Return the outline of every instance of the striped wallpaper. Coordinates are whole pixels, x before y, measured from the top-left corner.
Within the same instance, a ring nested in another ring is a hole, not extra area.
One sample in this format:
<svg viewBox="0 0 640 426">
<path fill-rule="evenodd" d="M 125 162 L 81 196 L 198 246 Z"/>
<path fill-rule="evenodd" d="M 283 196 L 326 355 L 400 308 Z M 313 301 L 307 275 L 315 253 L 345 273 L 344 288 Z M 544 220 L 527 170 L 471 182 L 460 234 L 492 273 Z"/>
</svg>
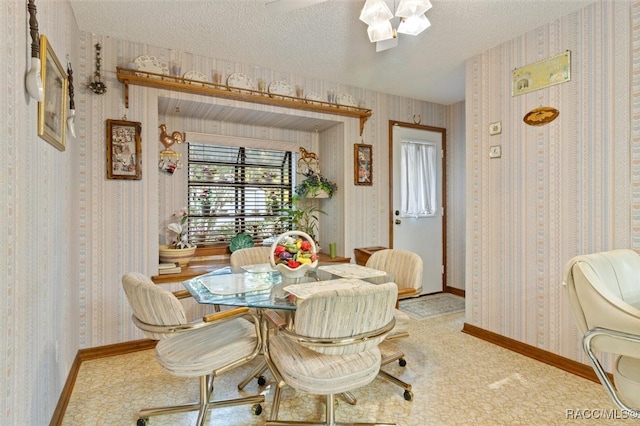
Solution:
<svg viewBox="0 0 640 426">
<path fill-rule="evenodd" d="M 639 26 L 631 26 L 631 16 L 638 21 L 638 2 L 630 13 L 631 2 L 603 0 L 467 60 L 466 116 L 467 162 L 466 268 L 467 323 L 563 356 L 585 362 L 569 307 L 561 286 L 563 268 L 568 259 L 577 254 L 626 247 L 640 249 L 632 214 L 637 207 L 637 161 L 632 160 L 638 140 L 631 140 L 631 129 L 639 115 L 631 116 L 632 99 L 638 95 L 638 88 L 628 89 L 633 70 L 638 71 L 638 61 L 632 62 L 629 54 L 632 41 L 637 52 Z M 515 97 L 511 97 L 511 70 L 554 56 L 567 50 L 571 50 L 571 81 Z M 527 112 L 542 105 L 557 108 L 561 113 L 553 123 L 535 127 L 526 125 L 521 119 Z M 490 136 L 487 125 L 502 120 L 502 134 Z M 490 159 L 488 153 L 492 145 L 502 145 L 502 159 Z"/>
<path fill-rule="evenodd" d="M 6 248 L 0 264 L 0 324 L 1 370 L 0 409 L 3 424 L 48 424 L 78 349 L 115 343 L 143 337 L 131 324 L 129 307 L 121 291 L 120 277 L 126 271 L 154 272 L 162 223 L 183 185 L 179 172 L 169 178 L 157 172 L 158 125 L 165 120 L 169 128 L 233 136 L 286 140 L 319 149 L 326 174 L 340 183 L 339 198 L 332 200 L 324 232 L 331 236 L 344 232 L 343 252 L 348 255 L 353 247 L 387 245 L 388 120 L 411 122 L 414 115 L 421 115 L 423 124 L 447 128 L 447 284 L 467 291 L 467 322 L 575 360 L 583 360 L 572 320 L 559 284 L 563 263 L 573 254 L 617 247 L 637 247 L 640 241 L 638 96 L 639 92 L 640 2 L 602 1 L 474 57 L 467 62 L 466 102 L 444 106 L 309 78 L 297 74 L 210 58 L 78 32 L 68 1 L 38 1 L 40 32 L 46 35 L 63 63 L 68 54 L 74 70 L 77 138 L 69 138 L 65 152 L 58 151 L 37 136 L 37 106 L 24 92 L 24 76 L 30 63 L 26 3 L 16 0 L 0 2 L 0 34 L 4 71 L 0 76 L 0 123 L 5 169 L 0 175 L 0 233 Z M 357 119 L 336 119 L 339 125 L 321 135 L 211 121 L 205 122 L 158 114 L 158 98 L 187 96 L 134 87 L 130 91 L 130 109 L 124 110 L 122 86 L 115 79 L 115 66 L 145 53 L 167 58 L 178 54 L 185 70 L 243 72 L 269 80 L 283 79 L 320 94 L 330 87 L 350 93 L 374 110 L 361 140 L 357 133 Z M 143 179 L 139 181 L 105 180 L 105 120 L 125 117 L 143 124 Z M 510 94 L 510 70 L 571 49 L 573 70 L 571 82 L 512 98 Z M 363 141 L 374 146 L 375 186 L 352 186 L 351 145 Z M 520 121 L 526 112 L 544 103 L 560 109 L 559 120 L 540 128 L 527 127 Z M 94 44 L 101 42 L 107 94 L 95 96 L 84 87 L 94 71 Z M 503 134 L 489 137 L 487 123 L 502 120 Z M 502 144 L 503 158 L 489 161 L 488 146 Z"/>
</svg>

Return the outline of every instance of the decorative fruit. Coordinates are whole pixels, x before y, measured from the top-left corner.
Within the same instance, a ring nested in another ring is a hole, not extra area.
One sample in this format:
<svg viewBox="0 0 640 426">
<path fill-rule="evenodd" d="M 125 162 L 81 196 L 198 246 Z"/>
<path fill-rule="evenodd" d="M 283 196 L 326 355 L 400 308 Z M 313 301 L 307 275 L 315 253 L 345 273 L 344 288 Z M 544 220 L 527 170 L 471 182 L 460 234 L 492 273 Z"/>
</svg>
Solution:
<svg viewBox="0 0 640 426">
<path fill-rule="evenodd" d="M 283 264 L 292 269 L 298 268 L 301 264 L 311 264 L 317 260 L 317 255 L 313 252 L 314 248 L 313 244 L 305 237 L 298 237 L 294 238 L 290 236 L 286 236 L 274 244 L 273 253 L 273 260 L 275 264 Z"/>
</svg>

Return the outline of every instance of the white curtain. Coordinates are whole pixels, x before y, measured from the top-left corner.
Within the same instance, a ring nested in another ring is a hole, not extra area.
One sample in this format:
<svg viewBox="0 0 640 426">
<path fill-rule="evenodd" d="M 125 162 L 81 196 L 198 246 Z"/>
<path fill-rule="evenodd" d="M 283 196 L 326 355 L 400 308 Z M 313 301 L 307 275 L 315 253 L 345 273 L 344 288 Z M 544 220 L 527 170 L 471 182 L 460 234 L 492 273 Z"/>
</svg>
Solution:
<svg viewBox="0 0 640 426">
<path fill-rule="evenodd" d="M 427 142 L 407 140 L 401 140 L 401 215 L 405 217 L 423 217 L 434 216 L 437 210 L 436 185 L 436 144 Z"/>
</svg>

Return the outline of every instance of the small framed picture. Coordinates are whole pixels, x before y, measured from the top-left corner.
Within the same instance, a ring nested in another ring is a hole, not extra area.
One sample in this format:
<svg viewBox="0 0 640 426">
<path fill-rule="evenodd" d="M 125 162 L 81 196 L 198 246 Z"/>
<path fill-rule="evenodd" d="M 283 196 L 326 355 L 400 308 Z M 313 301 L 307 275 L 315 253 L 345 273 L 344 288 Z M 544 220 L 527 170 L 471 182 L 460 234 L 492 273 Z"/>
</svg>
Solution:
<svg viewBox="0 0 640 426">
<path fill-rule="evenodd" d="M 354 144 L 354 185 L 372 185 L 373 179 L 372 145 L 362 144 Z"/>
<path fill-rule="evenodd" d="M 44 93 L 44 97 L 42 101 L 38 102 L 38 135 L 59 150 L 64 151 L 66 147 L 66 107 L 67 87 L 68 81 L 66 73 L 45 36 L 41 34 L 40 41 L 40 49 L 41 75 Z"/>
<path fill-rule="evenodd" d="M 106 144 L 107 166 L 107 179 L 119 179 L 140 180 L 142 177 L 141 164 L 141 123 L 119 120 L 106 120 Z"/>
</svg>

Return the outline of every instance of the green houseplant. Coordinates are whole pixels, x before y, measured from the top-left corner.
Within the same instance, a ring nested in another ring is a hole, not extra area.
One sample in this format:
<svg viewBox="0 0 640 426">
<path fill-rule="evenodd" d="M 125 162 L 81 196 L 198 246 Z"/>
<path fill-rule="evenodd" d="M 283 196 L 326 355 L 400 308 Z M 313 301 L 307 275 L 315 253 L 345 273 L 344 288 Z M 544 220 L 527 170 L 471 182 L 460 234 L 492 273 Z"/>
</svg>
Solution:
<svg viewBox="0 0 640 426">
<path fill-rule="evenodd" d="M 294 230 L 299 230 L 311 236 L 315 241 L 318 231 L 319 214 L 325 214 L 327 213 L 311 203 L 304 203 L 299 195 L 293 196 L 291 207 L 281 210 L 282 215 L 279 221 L 284 224 L 286 228 L 290 228 Z"/>
<path fill-rule="evenodd" d="M 177 218 L 177 221 L 169 224 L 167 228 L 171 235 L 169 244 L 160 245 L 159 250 L 159 259 L 160 263 L 177 263 L 181 266 L 187 266 L 196 251 L 196 245 L 188 241 L 188 212 L 185 207 L 178 212 L 174 213 L 173 217 Z"/>
<path fill-rule="evenodd" d="M 313 170 L 305 174 L 305 179 L 295 187 L 295 194 L 301 198 L 327 198 L 325 197 L 331 198 L 337 190 L 337 184 L 330 181 L 319 173 L 315 173 Z"/>
</svg>

